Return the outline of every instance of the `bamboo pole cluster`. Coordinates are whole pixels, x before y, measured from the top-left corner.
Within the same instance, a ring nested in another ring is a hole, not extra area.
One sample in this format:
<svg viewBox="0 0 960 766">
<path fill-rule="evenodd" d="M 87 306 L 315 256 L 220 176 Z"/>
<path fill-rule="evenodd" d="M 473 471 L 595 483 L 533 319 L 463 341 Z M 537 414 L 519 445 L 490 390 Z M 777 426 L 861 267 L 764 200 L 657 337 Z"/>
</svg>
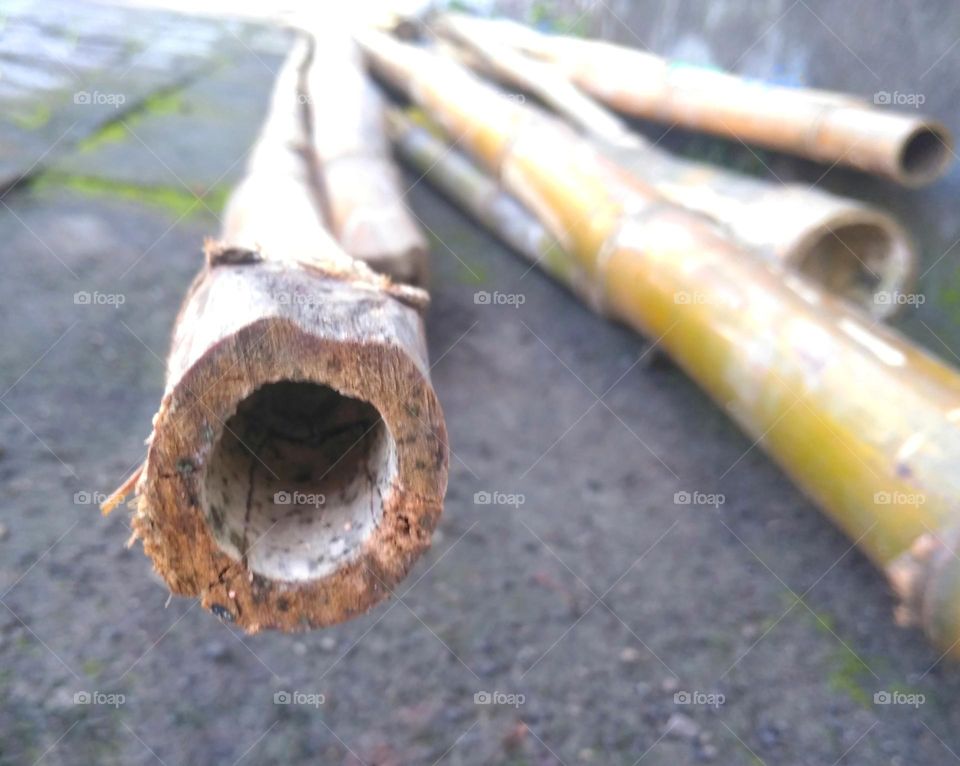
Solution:
<svg viewBox="0 0 960 766">
<path fill-rule="evenodd" d="M 826 288 L 857 303 L 882 320 L 892 317 L 903 305 L 890 297 L 912 291 L 916 268 L 915 248 L 903 228 L 889 215 L 875 207 L 797 183 L 787 184 L 756 179 L 704 163 L 685 160 L 656 147 L 628 128 L 618 118 L 578 89 L 556 65 L 523 54 L 503 41 L 497 33 L 503 28 L 527 30 L 510 22 L 451 14 L 441 17 L 434 28 L 459 46 L 453 51 L 467 66 L 523 92 L 532 94 L 592 138 L 606 156 L 656 189 L 666 199 L 708 216 L 727 229 L 730 236 L 763 257 L 797 270 Z"/>
<path fill-rule="evenodd" d="M 220 240 L 206 243 L 204 267 L 190 288 L 174 327 L 165 391 L 154 421 L 145 463 L 103 507 L 107 513 L 135 488 L 133 531 L 172 592 L 198 598 L 206 609 L 252 633 L 264 628 L 300 630 L 333 624 L 358 614 L 387 596 L 428 545 L 441 510 L 448 472 L 444 418 L 430 380 L 422 316 L 429 298 L 423 288 L 425 246 L 405 207 L 396 171 L 389 165 L 381 105 L 343 37 L 336 54 L 306 35 L 279 75 L 268 116 L 242 179 L 226 206 Z M 317 108 L 349 78 L 349 99 L 340 100 L 336 115 Z"/>
<path fill-rule="evenodd" d="M 790 477 L 885 573 L 901 598 L 900 619 L 918 624 L 947 652 L 960 657 L 960 513 L 960 374 L 889 328 L 879 326 L 861 309 L 793 269 L 785 269 L 748 247 L 726 227 L 701 211 L 676 203 L 655 183 L 623 166 L 589 137 L 479 79 L 454 60 L 371 31 L 358 37 L 371 68 L 414 102 L 446 134 L 443 140 L 404 116 L 394 117 L 390 129 L 402 155 L 422 168 L 433 162 L 429 175 L 467 209 L 604 314 L 624 322 L 658 343 L 782 468 Z M 476 165 L 461 157 L 445 163 L 443 141 L 463 148 Z"/>
</svg>

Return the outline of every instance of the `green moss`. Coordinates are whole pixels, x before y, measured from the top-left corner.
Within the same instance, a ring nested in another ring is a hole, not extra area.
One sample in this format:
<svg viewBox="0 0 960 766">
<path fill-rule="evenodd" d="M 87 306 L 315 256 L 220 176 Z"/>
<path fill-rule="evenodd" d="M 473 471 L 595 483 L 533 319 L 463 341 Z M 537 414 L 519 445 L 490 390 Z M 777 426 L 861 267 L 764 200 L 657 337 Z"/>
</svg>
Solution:
<svg viewBox="0 0 960 766">
<path fill-rule="evenodd" d="M 88 152 L 104 144 L 120 142 L 128 138 L 129 134 L 124 125 L 120 120 L 108 122 L 96 131 L 83 139 L 76 145 L 79 152 Z"/>
<path fill-rule="evenodd" d="M 86 675 L 95 680 L 100 676 L 103 670 L 103 665 L 99 660 L 93 659 L 89 659 L 84 661 L 81 668 Z"/>
<path fill-rule="evenodd" d="M 955 269 L 944 279 L 940 282 L 939 291 L 937 298 L 943 309 L 955 320 L 960 321 L 960 269 Z M 925 257 L 924 262 L 933 262 L 935 258 L 926 259 Z"/>
<path fill-rule="evenodd" d="M 25 130 L 35 130 L 40 128 L 47 124 L 51 117 L 51 110 L 48 104 L 44 103 L 40 103 L 32 106 L 29 111 L 18 113 L 16 112 L 12 113 L 10 119 L 15 125 Z"/>
<path fill-rule="evenodd" d="M 832 690 L 846 694 L 857 703 L 866 708 L 871 709 L 873 704 L 872 673 L 865 663 L 855 653 L 843 647 L 833 659 L 834 668 L 828 676 L 828 684 Z"/>
<path fill-rule="evenodd" d="M 72 175 L 50 171 L 39 175 L 32 185 L 39 192 L 53 188 L 64 188 L 88 196 L 113 198 L 131 201 L 159 208 L 176 218 L 212 212 L 217 215 L 224 207 L 229 191 L 228 187 L 218 186 L 207 190 L 195 197 L 186 188 L 169 186 L 143 186 L 120 181 L 90 176 Z"/>
<path fill-rule="evenodd" d="M 459 264 L 457 279 L 461 284 L 474 285 L 479 285 L 486 284 L 488 280 L 487 272 L 485 268 L 475 261 L 468 262 Z"/>
<path fill-rule="evenodd" d="M 530 24 L 550 31 L 555 33 L 580 37 L 590 36 L 590 27 L 589 22 L 592 17 L 590 13 L 566 14 L 558 13 L 554 2 L 547 0 L 536 0 L 531 5 L 528 12 L 528 20 Z"/>
<path fill-rule="evenodd" d="M 135 116 L 139 119 L 149 116 L 157 116 L 187 112 L 182 89 L 180 89 L 159 91 L 146 98 L 134 112 Z"/>
<path fill-rule="evenodd" d="M 187 109 L 184 99 L 182 86 L 175 89 L 168 89 L 157 91 L 126 112 L 121 112 L 117 118 L 109 121 L 78 143 L 77 148 L 79 152 L 90 152 L 105 144 L 121 142 L 129 138 L 130 134 L 126 126 L 133 127 L 150 117 L 184 113 Z"/>
</svg>

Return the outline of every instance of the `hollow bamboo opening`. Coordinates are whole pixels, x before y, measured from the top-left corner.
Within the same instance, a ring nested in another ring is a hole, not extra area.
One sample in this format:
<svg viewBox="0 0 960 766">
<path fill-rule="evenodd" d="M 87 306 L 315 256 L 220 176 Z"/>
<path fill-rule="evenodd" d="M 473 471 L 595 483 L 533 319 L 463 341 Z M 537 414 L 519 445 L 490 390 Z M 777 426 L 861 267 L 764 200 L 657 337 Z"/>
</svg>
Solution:
<svg viewBox="0 0 960 766">
<path fill-rule="evenodd" d="M 902 309 L 901 300 L 913 288 L 914 262 L 911 246 L 903 231 L 885 216 L 872 216 L 861 212 L 833 217 L 814 229 L 792 248 L 788 258 L 795 269 L 828 291 L 864 308 L 879 318 L 890 317 Z"/>
<path fill-rule="evenodd" d="M 936 125 L 925 124 L 918 127 L 909 134 L 904 141 L 899 154 L 898 162 L 904 182 L 913 185 L 920 185 L 931 181 L 940 176 L 950 161 L 952 153 L 951 139 L 946 130 Z"/>
<path fill-rule="evenodd" d="M 204 483 L 203 511 L 212 536 L 222 550 L 236 560 L 244 559 L 251 572 L 276 580 L 303 581 L 326 576 L 354 558 L 381 521 L 384 497 L 397 472 L 396 445 L 379 412 L 369 403 L 343 395 L 318 383 L 283 381 L 262 386 L 241 402 L 223 428 L 212 453 Z"/>
</svg>

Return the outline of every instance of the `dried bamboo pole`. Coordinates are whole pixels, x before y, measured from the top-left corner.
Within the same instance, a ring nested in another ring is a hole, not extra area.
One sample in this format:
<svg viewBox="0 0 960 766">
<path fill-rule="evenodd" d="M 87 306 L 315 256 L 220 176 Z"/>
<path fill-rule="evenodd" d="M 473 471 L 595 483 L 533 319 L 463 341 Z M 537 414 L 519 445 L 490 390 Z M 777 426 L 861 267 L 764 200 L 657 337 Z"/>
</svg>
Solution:
<svg viewBox="0 0 960 766">
<path fill-rule="evenodd" d="M 953 157 L 953 138 L 944 125 L 924 115 L 876 108 L 866 100 L 842 93 L 763 84 L 716 70 L 668 61 L 650 53 L 605 42 L 558 35 L 544 35 L 503 18 L 487 22 L 502 41 L 556 64 L 579 86 L 613 108 L 629 114 L 786 152 L 831 165 L 840 164 L 887 177 L 911 188 L 929 183 L 944 175 Z M 876 99 L 891 98 L 889 93 L 878 93 Z"/>
<path fill-rule="evenodd" d="M 794 276 L 782 276 L 731 243 L 707 219 L 662 200 L 648 186 L 624 182 L 624 174 L 581 137 L 502 96 L 451 62 L 374 33 L 362 37 L 370 64 L 427 109 L 540 218 L 573 262 L 569 273 L 582 275 L 597 306 L 653 339 L 781 466 L 793 480 L 886 574 L 903 600 L 899 617 L 919 622 L 938 645 L 960 657 L 960 560 L 955 553 L 960 537 L 960 374 L 888 328 L 870 326 L 861 313 Z"/>
<path fill-rule="evenodd" d="M 446 434 L 440 406 L 430 384 L 422 317 L 427 297 L 419 288 L 396 284 L 345 254 L 323 227 L 303 150 L 308 146 L 298 84 L 311 60 L 303 47 L 289 59 L 277 82 L 271 110 L 243 179 L 226 208 L 221 241 L 206 244 L 206 264 L 191 286 L 175 325 L 163 399 L 154 420 L 146 461 L 138 474 L 133 530 L 173 593 L 199 598 L 205 608 L 251 632 L 266 628 L 298 630 L 329 625 L 355 616 L 384 598 L 426 548 L 441 510 L 447 475 Z"/>
<path fill-rule="evenodd" d="M 310 122 L 310 144 L 328 199 L 329 225 L 336 238 L 348 253 L 365 261 L 374 269 L 404 283 L 425 286 L 427 282 L 427 243 L 403 201 L 405 195 L 384 134 L 383 98 L 366 74 L 351 36 L 337 24 L 317 23 L 309 25 L 316 42 L 313 58 L 305 71 L 305 91 L 318 102 L 310 112 L 315 117 Z M 331 111 L 319 107 L 321 99 L 323 104 L 336 105 Z"/>
<path fill-rule="evenodd" d="M 772 183 L 670 155 L 628 129 L 622 122 L 571 83 L 555 65 L 531 58 L 504 44 L 492 32 L 496 23 L 457 14 L 443 15 L 435 27 L 469 51 L 466 61 L 471 67 L 531 93 L 574 124 L 596 138 L 604 154 L 658 190 L 667 199 L 713 218 L 728 230 L 731 236 L 762 255 L 799 271 L 835 293 L 859 304 L 878 318 L 887 319 L 905 304 L 898 298 L 913 291 L 917 258 L 908 236 L 892 217 L 874 207 L 798 184 Z"/>
</svg>

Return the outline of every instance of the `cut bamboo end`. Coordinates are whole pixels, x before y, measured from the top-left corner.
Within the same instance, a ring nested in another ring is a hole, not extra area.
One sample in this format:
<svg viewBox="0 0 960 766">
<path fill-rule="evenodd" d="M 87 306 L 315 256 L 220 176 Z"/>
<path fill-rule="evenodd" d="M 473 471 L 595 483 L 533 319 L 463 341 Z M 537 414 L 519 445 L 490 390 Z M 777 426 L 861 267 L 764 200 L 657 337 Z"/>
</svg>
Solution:
<svg viewBox="0 0 960 766">
<path fill-rule="evenodd" d="M 879 320 L 891 319 L 903 309 L 905 299 L 914 288 L 916 275 L 915 251 L 906 232 L 890 217 L 874 209 L 839 200 L 836 209 L 809 225 L 792 241 L 782 257 L 785 263 L 835 295 L 862 307 Z"/>
<path fill-rule="evenodd" d="M 951 163 L 954 153 L 953 139 L 946 127 L 940 123 L 928 122 L 914 128 L 903 142 L 899 157 L 900 175 L 900 182 L 906 186 L 916 187 L 928 184 L 945 174 Z"/>
<path fill-rule="evenodd" d="M 430 383 L 422 314 L 429 297 L 420 287 L 396 283 L 345 252 L 324 225 L 326 217 L 310 161 L 309 116 L 302 88 L 304 68 L 313 60 L 310 45 L 298 47 L 277 79 L 272 106 L 241 182 L 226 205 L 221 242 L 207 242 L 205 265 L 191 287 L 175 324 L 166 385 L 136 489 L 133 531 L 172 592 L 198 598 L 206 609 L 250 632 L 271 628 L 292 631 L 330 625 L 355 616 L 387 596 L 428 545 L 440 514 L 447 480 L 447 444 L 443 415 Z M 113 507 L 129 489 L 130 480 L 107 503 Z M 353 198 L 371 198 L 355 186 Z M 394 266 L 406 256 L 398 249 Z"/>
<path fill-rule="evenodd" d="M 168 386 L 155 422 L 133 527 L 172 592 L 200 598 L 204 607 L 252 632 L 265 628 L 292 630 L 324 626 L 348 619 L 385 597 L 427 546 L 441 510 L 446 481 L 446 434 L 439 405 L 428 380 L 420 313 L 365 281 L 261 260 L 253 253 L 245 264 L 233 248 L 228 262 L 219 264 L 216 251 L 185 304 L 175 335 Z"/>
<path fill-rule="evenodd" d="M 956 552 L 960 549 L 960 528 L 953 527 L 940 534 L 928 532 L 920 536 L 905 552 L 886 567 L 888 580 L 901 601 L 896 613 L 900 625 L 920 627 L 934 643 L 945 650 L 945 654 L 955 660 L 960 659 L 960 561 Z"/>
</svg>

